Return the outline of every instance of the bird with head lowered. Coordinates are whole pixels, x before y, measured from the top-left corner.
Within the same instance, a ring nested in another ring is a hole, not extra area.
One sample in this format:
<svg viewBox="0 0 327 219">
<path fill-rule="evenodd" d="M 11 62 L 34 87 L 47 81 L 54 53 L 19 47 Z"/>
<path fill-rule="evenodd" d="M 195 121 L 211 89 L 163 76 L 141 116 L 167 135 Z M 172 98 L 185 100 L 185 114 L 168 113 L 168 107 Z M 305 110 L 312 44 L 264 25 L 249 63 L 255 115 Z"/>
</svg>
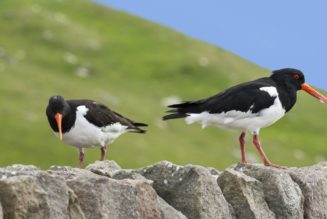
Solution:
<svg viewBox="0 0 327 219">
<path fill-rule="evenodd" d="M 147 126 L 147 124 L 135 122 L 113 111 L 104 105 L 91 100 L 66 100 L 61 96 L 51 96 L 46 111 L 47 117 L 50 125 L 55 134 L 65 143 L 78 148 L 79 152 L 79 161 L 78 166 L 82 166 L 84 159 L 84 153 L 83 148 L 93 147 L 97 145 L 101 146 L 101 160 L 104 160 L 106 156 L 106 145 L 111 143 L 121 135 L 127 132 L 142 133 L 146 132 L 140 127 Z"/>
</svg>

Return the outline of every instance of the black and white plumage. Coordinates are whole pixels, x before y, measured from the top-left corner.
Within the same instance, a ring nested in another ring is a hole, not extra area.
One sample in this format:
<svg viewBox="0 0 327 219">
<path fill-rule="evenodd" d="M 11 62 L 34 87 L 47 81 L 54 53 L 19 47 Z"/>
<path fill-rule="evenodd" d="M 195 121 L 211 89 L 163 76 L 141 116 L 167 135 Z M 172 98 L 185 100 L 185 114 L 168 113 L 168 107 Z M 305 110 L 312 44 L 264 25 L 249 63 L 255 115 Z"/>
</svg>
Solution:
<svg viewBox="0 0 327 219">
<path fill-rule="evenodd" d="M 327 99 L 321 94 L 305 83 L 305 79 L 303 73 L 297 69 L 288 68 L 275 71 L 271 76 L 240 84 L 227 89 L 224 91 L 208 98 L 194 101 L 189 101 L 168 106 L 172 109 L 167 112 L 170 113 L 162 118 L 165 120 L 181 118 L 185 118 L 186 122 L 190 124 L 197 122 L 201 124 L 203 128 L 209 125 L 241 130 L 242 133 L 239 139 L 241 147 L 242 161 L 245 165 L 247 163 L 244 146 L 246 141 L 244 139 L 246 131 L 250 131 L 254 135 L 253 142 L 257 148 L 266 166 L 281 167 L 271 163 L 264 154 L 259 141 L 259 133 L 260 129 L 271 125 L 284 116 L 295 104 L 298 90 L 304 90 L 318 99 L 322 102 L 327 103 Z"/>
<path fill-rule="evenodd" d="M 104 160 L 106 155 L 106 145 L 111 143 L 121 135 L 127 132 L 144 133 L 146 132 L 139 127 L 148 126 L 143 123 L 137 123 L 111 110 L 104 105 L 91 100 L 66 100 L 61 96 L 54 96 L 49 99 L 49 103 L 46 110 L 47 117 L 50 125 L 55 134 L 65 143 L 79 148 L 80 155 L 79 166 L 83 163 L 84 155 L 83 148 L 92 147 L 97 145 L 101 145 L 101 160 Z"/>
</svg>

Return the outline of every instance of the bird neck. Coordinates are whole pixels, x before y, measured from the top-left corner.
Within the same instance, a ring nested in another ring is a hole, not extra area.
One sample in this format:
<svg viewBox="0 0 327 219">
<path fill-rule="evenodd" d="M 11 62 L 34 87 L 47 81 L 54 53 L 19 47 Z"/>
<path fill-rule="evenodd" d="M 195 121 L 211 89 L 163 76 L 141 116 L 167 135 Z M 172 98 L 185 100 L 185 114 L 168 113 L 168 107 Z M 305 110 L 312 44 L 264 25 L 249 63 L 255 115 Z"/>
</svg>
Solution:
<svg viewBox="0 0 327 219">
<path fill-rule="evenodd" d="M 65 109 L 65 114 L 62 119 L 62 131 L 63 133 L 67 132 L 74 126 L 76 118 L 76 109 L 74 109 L 70 106 Z"/>
<path fill-rule="evenodd" d="M 278 94 L 279 92 L 279 97 L 283 107 L 285 110 L 287 112 L 292 109 L 292 108 L 295 104 L 297 99 L 297 90 L 294 86 L 290 86 L 286 84 L 282 84 L 282 85 L 277 86 Z"/>
</svg>

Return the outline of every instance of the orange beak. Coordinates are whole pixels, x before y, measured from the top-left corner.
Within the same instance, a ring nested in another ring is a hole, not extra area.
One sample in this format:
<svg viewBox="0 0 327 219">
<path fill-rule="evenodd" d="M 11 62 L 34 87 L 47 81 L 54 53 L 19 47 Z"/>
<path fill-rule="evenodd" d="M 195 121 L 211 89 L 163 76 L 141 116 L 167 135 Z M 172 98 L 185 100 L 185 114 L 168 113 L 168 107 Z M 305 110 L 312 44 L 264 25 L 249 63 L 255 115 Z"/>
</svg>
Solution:
<svg viewBox="0 0 327 219">
<path fill-rule="evenodd" d="M 307 84 L 305 83 L 304 82 L 301 86 L 301 89 L 305 91 L 316 98 L 320 100 L 320 102 L 325 103 L 327 103 L 327 98 L 323 95 L 321 94 L 313 88 Z"/>
<path fill-rule="evenodd" d="M 62 114 L 58 113 L 55 114 L 55 119 L 57 123 L 59 134 L 59 138 L 62 142 Z"/>
</svg>

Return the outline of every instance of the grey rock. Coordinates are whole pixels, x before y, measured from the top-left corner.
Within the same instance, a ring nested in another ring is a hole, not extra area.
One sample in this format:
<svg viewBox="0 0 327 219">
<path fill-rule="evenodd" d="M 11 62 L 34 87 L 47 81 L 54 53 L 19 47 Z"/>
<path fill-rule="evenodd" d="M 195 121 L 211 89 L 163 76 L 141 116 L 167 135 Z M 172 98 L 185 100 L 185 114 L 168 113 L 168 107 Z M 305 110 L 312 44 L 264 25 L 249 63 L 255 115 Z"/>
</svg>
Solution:
<svg viewBox="0 0 327 219">
<path fill-rule="evenodd" d="M 182 212 L 186 217 L 191 219 L 218 218 L 231 218 L 229 207 L 216 181 L 218 175 L 212 175 L 210 170 L 206 168 L 192 165 L 182 166 L 178 166 L 166 161 L 163 161 L 151 166 L 138 170 L 138 172 L 148 179 L 153 180 L 153 187 L 164 200 L 176 209 Z"/>
<path fill-rule="evenodd" d="M 230 203 L 228 203 L 228 205 L 230 213 L 230 218 L 233 219 L 237 219 L 236 214 L 234 209 Z"/>
<path fill-rule="evenodd" d="M 157 201 L 161 212 L 162 218 L 163 219 L 188 219 L 179 211 L 178 211 L 167 203 L 166 201 L 159 196 L 158 197 Z"/>
<path fill-rule="evenodd" d="M 222 173 L 216 169 L 212 167 L 211 167 L 206 168 L 210 171 L 211 175 L 217 176 L 217 177 Z"/>
<path fill-rule="evenodd" d="M 97 161 L 94 163 L 88 165 L 85 169 L 89 170 L 90 171 L 99 175 L 110 177 L 112 177 L 112 176 L 116 171 L 121 170 L 121 167 L 114 161 L 110 160 L 107 160 L 103 161 Z"/>
<path fill-rule="evenodd" d="M 162 218 L 161 212 L 159 207 L 157 204 L 157 194 L 149 184 L 143 181 L 126 179 L 124 180 L 114 181 L 113 185 L 110 192 L 111 196 L 115 196 L 111 200 L 111 204 L 114 206 L 116 211 L 114 215 L 119 216 L 116 218 L 127 218 L 125 219 L 134 218 Z M 130 206 L 127 209 L 126 206 Z"/>
<path fill-rule="evenodd" d="M 2 203 L 4 218 L 65 218 L 69 219 L 69 189 L 62 178 L 58 177 L 54 177 L 43 171 L 33 166 L 13 165 L 6 168 L 0 168 L 0 202 Z M 83 216 L 83 212 L 80 212 L 79 216 Z"/>
<path fill-rule="evenodd" d="M 3 213 L 2 204 L 0 202 L 0 219 L 3 219 Z"/>
<path fill-rule="evenodd" d="M 159 208 L 161 212 L 162 218 L 163 219 L 170 219 L 174 218 L 175 219 L 186 219 L 186 218 L 182 213 L 171 206 L 164 200 L 159 196 L 158 195 L 157 203 L 158 201 Z M 142 180 L 144 181 L 151 185 L 153 185 L 153 181 L 151 180 L 146 179 L 145 177 L 138 173 L 134 170 L 127 170 L 123 169 L 125 170 L 120 170 L 115 172 L 111 178 L 119 180 L 126 179 Z"/>
<path fill-rule="evenodd" d="M 144 168 L 133 170 L 121 169 L 114 161 L 102 161 L 90 165 L 85 169 L 57 166 L 52 166 L 47 172 L 31 165 L 13 165 L 0 169 L 0 218 L 58 218 L 81 219 L 85 218 L 136 219 L 150 218 L 157 219 L 181 219 L 228 218 L 265 219 L 276 218 L 280 219 L 317 218 L 327 218 L 327 161 L 310 167 L 298 168 L 291 168 L 287 170 L 280 170 L 255 164 L 243 165 L 235 165 L 221 173 L 213 168 L 208 168 L 192 165 L 180 166 L 164 161 Z"/>
<path fill-rule="evenodd" d="M 50 169 L 49 171 L 53 175 L 63 176 L 66 182 L 76 195 L 87 218 L 115 218 L 119 219 L 148 218 L 167 218 L 172 214 L 177 218 L 182 218 L 177 210 L 173 211 L 159 201 L 157 193 L 147 181 L 148 180 L 138 179 L 134 180 L 128 179 L 117 180 L 95 174 L 89 171 L 80 169 Z"/>
<path fill-rule="evenodd" d="M 113 213 L 111 208 L 112 206 L 109 199 L 105 198 L 111 196 L 110 192 L 110 179 L 107 177 L 98 175 L 91 172 L 87 170 L 75 168 L 64 168 L 56 167 L 54 168 L 50 168 L 48 172 L 55 176 L 60 176 L 64 178 L 68 186 L 73 190 L 77 197 L 80 203 L 82 209 L 85 214 L 86 218 L 109 218 L 110 214 Z"/>
<path fill-rule="evenodd" d="M 68 210 L 69 218 L 72 219 L 81 219 L 85 218 L 84 212 L 83 211 L 81 207 L 78 199 L 77 198 L 76 194 L 69 188 L 68 192 L 69 194 L 69 201 Z"/>
<path fill-rule="evenodd" d="M 288 219 L 295 218 L 299 219 L 304 217 L 304 213 L 303 209 L 304 199 L 300 187 L 294 182 L 290 176 L 287 171 L 274 168 L 268 168 L 261 165 L 252 165 L 250 164 L 245 167 L 241 165 L 235 168 L 235 170 L 244 172 L 245 174 L 254 178 L 258 180 L 262 183 L 265 200 L 269 206 L 270 210 L 274 212 L 277 218 L 282 219 Z"/>
<path fill-rule="evenodd" d="M 265 200 L 263 189 L 263 184 L 259 181 L 241 172 L 237 171 L 232 168 L 228 168 L 218 178 L 218 183 L 224 195 L 227 200 L 232 206 L 235 212 L 237 218 L 256 219 L 265 219 L 276 218 L 274 213 L 270 210 Z"/>
<path fill-rule="evenodd" d="M 147 182 L 152 185 L 153 183 L 153 181 L 147 179 L 143 176 L 135 171 L 136 170 L 130 170 L 125 169 L 117 171 L 112 175 L 113 180 L 114 179 L 120 180 L 125 179 L 130 179 L 139 180 L 143 180 Z"/>
<path fill-rule="evenodd" d="M 311 167 L 299 168 L 295 168 L 288 170 L 288 172 L 292 178 L 300 187 L 304 196 L 304 218 L 327 218 L 327 175 L 327 162 L 323 162 Z"/>
<path fill-rule="evenodd" d="M 25 175 L 34 176 L 38 174 L 41 170 L 37 167 L 32 165 L 27 165 L 16 164 L 2 168 L 0 168 L 0 180 L 6 179 L 12 177 L 21 175 Z"/>
</svg>

